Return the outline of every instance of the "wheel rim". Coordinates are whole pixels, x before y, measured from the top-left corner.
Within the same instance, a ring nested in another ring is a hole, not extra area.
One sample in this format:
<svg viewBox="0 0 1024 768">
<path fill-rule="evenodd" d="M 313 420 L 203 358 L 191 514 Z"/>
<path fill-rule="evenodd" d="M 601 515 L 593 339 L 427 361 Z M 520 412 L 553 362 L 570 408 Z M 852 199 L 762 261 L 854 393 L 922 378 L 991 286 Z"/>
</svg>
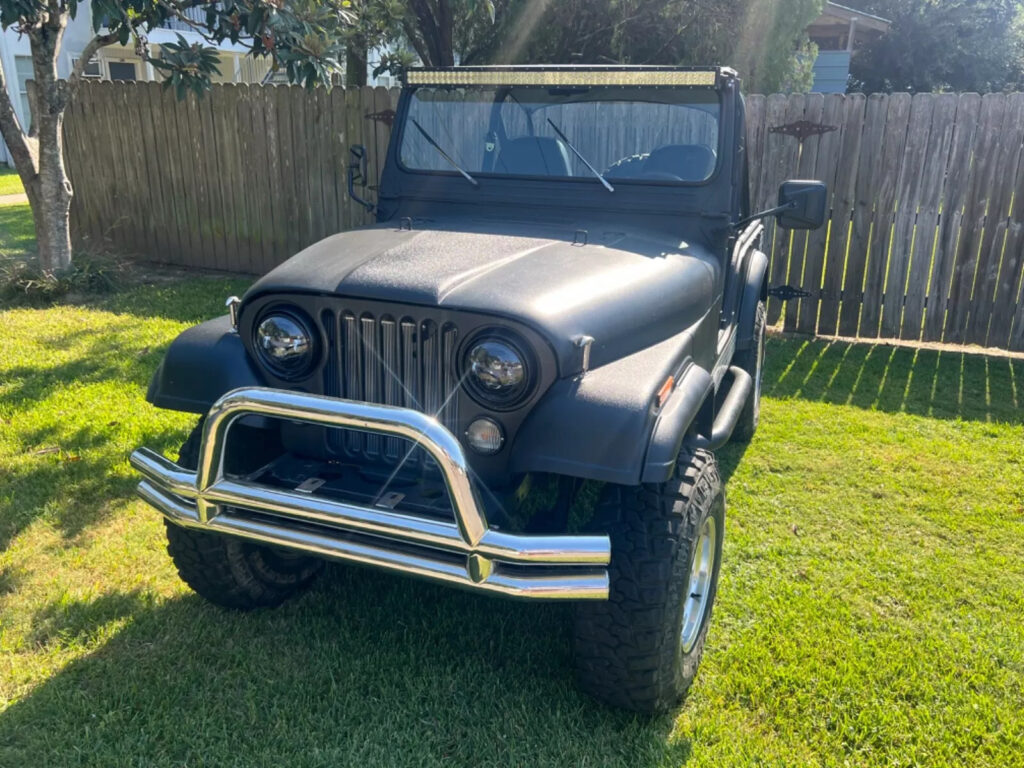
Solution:
<svg viewBox="0 0 1024 768">
<path fill-rule="evenodd" d="M 704 523 L 695 548 L 689 577 L 685 593 L 681 633 L 682 648 L 684 653 L 688 653 L 694 646 L 699 636 L 707 615 L 710 599 L 717 541 L 717 527 L 714 518 L 708 517 Z"/>
</svg>

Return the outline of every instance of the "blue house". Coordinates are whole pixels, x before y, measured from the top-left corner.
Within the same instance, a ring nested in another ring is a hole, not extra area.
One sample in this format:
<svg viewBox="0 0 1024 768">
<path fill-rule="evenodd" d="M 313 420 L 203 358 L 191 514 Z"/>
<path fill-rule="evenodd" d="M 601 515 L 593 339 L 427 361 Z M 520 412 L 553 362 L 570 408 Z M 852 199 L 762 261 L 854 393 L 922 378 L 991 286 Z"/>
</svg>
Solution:
<svg viewBox="0 0 1024 768">
<path fill-rule="evenodd" d="M 846 93 L 851 57 L 862 45 L 886 33 L 891 25 L 889 20 L 832 2 L 827 2 L 822 13 L 807 29 L 809 39 L 818 45 L 819 51 L 813 67 L 814 80 L 810 91 L 824 93 Z"/>
</svg>

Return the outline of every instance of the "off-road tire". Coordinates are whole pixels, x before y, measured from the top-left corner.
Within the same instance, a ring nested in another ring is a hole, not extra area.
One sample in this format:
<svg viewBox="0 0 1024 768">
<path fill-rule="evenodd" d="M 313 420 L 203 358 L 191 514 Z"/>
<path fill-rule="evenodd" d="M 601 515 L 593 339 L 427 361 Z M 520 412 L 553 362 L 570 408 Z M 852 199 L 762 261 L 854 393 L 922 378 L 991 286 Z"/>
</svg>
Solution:
<svg viewBox="0 0 1024 768">
<path fill-rule="evenodd" d="M 574 632 L 575 664 L 578 684 L 583 691 L 613 706 L 651 714 L 671 709 L 681 701 L 692 683 L 702 655 L 717 586 L 724 529 L 725 499 L 717 463 L 712 453 L 700 450 L 691 455 L 680 455 L 674 477 L 665 483 L 638 487 L 607 485 L 597 514 L 611 537 L 610 600 L 582 603 L 577 609 Z M 717 527 L 708 597 L 691 649 L 684 651 L 681 628 L 691 566 L 700 532 L 709 516 Z"/>
<path fill-rule="evenodd" d="M 759 424 L 765 346 L 766 308 L 764 301 L 759 301 L 756 309 L 752 342 L 749 348 L 736 355 L 734 364 L 746 371 L 752 378 L 752 388 L 732 435 L 731 440 L 737 442 L 749 442 L 753 437 Z"/>
<path fill-rule="evenodd" d="M 208 601 L 224 607 L 244 610 L 276 606 L 308 588 L 322 567 L 322 560 L 252 543 L 232 537 L 185 528 L 165 520 L 168 553 L 173 560 L 182 580 Z M 180 449 L 179 465 L 193 470 L 197 465 L 202 426 L 201 421 Z"/>
</svg>

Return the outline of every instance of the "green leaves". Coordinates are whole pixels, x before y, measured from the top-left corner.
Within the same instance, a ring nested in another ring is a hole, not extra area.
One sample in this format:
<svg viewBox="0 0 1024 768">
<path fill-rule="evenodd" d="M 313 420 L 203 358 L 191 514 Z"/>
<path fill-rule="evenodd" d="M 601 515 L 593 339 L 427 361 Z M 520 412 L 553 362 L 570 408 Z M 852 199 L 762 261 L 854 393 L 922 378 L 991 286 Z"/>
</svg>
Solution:
<svg viewBox="0 0 1024 768">
<path fill-rule="evenodd" d="M 167 74 L 163 87 L 174 89 L 178 98 L 183 99 L 189 90 L 201 95 L 211 84 L 211 75 L 220 75 L 218 54 L 216 49 L 199 43 L 190 43 L 179 33 L 176 42 L 162 44 L 159 58 L 150 58 L 150 64 Z"/>
<path fill-rule="evenodd" d="M 223 3 L 204 0 L 90 0 L 93 33 L 107 35 L 123 46 L 133 42 L 140 54 L 165 76 L 166 85 L 183 98 L 188 91 L 200 93 L 210 86 L 212 76 L 219 74 L 216 48 L 225 43 L 245 47 L 250 55 L 271 57 L 274 70 L 283 70 L 291 81 L 311 88 L 321 84 L 330 86 L 333 74 L 340 72 L 344 49 L 343 37 L 356 21 L 351 0 L 229 0 Z M 77 16 L 81 0 L 0 0 L 0 28 L 22 28 L 41 24 L 48 18 L 53 5 L 70 18 Z M 170 21 L 186 25 L 190 30 L 175 42 L 162 45 L 158 56 L 150 56 L 147 38 L 148 33 Z"/>
<path fill-rule="evenodd" d="M 928 91 L 951 90 L 984 92 L 1016 89 L 1024 86 L 1024 5 L 1015 0 L 866 0 L 867 10 L 892 20 L 889 33 L 876 40 L 870 41 L 852 58 L 851 69 L 855 88 L 867 91 Z"/>
</svg>

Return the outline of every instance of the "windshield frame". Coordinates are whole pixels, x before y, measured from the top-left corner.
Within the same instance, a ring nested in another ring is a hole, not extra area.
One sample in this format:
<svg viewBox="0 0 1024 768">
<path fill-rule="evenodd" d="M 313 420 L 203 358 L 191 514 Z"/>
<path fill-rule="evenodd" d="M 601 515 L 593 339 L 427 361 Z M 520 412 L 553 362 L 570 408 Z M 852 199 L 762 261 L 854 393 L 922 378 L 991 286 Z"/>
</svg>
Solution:
<svg viewBox="0 0 1024 768">
<path fill-rule="evenodd" d="M 636 90 L 638 94 L 652 90 L 709 91 L 714 93 L 718 109 L 714 168 L 705 179 L 698 181 L 620 178 L 614 179 L 614 187 L 657 187 L 674 189 L 706 187 L 715 184 L 723 168 L 725 101 L 721 88 L 702 86 L 659 86 L 649 85 L 627 86 L 589 86 L 589 90 L 606 90 L 618 92 Z M 500 109 L 505 98 L 516 90 L 517 86 L 471 85 L 463 84 L 425 84 L 404 86 L 406 100 L 405 109 L 401 110 L 393 139 L 396 150 L 394 157 L 398 168 L 404 173 L 417 176 L 462 178 L 457 171 L 422 169 L 407 166 L 402 159 L 402 149 L 407 130 L 411 127 L 411 109 L 416 92 L 422 88 L 437 90 L 470 90 L 493 91 L 492 114 L 488 129 L 493 125 L 495 111 Z M 473 169 L 472 178 L 503 183 L 521 181 L 569 183 L 592 185 L 601 183 L 593 175 L 567 176 L 496 173 Z M 531 122 L 535 114 L 555 105 L 554 101 L 551 105 L 543 105 L 532 111 L 527 111 Z M 599 98 L 585 100 L 599 102 Z M 575 103 L 586 103 L 582 100 Z M 665 103 L 653 101 L 649 103 Z"/>
</svg>

